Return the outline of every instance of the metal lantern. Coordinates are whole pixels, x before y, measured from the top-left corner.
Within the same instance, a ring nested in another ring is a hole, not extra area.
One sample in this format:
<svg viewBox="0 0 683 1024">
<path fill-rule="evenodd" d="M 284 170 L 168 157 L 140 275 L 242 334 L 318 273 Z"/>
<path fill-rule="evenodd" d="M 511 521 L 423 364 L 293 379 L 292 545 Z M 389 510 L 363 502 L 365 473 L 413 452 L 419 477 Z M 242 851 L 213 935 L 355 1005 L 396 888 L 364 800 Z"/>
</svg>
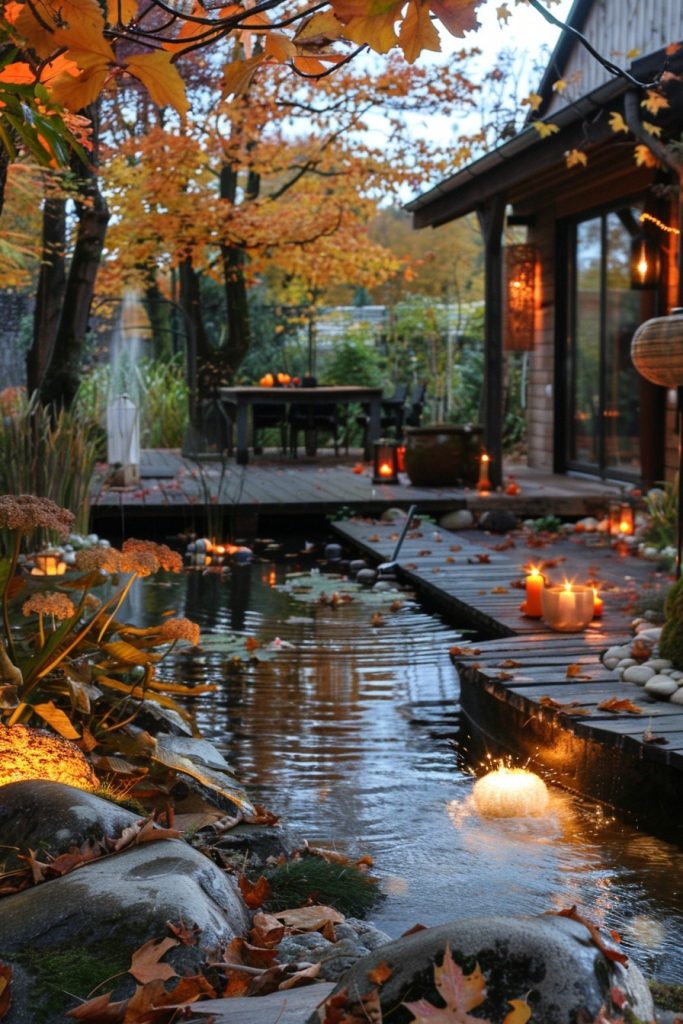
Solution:
<svg viewBox="0 0 683 1024">
<path fill-rule="evenodd" d="M 112 470 L 111 481 L 121 486 L 136 483 L 139 479 L 140 448 L 138 408 L 126 394 L 113 398 L 107 409 L 107 433 L 108 463 Z"/>
<path fill-rule="evenodd" d="M 399 443 L 395 440 L 379 439 L 373 443 L 373 483 L 395 484 L 399 482 L 398 476 L 399 468 L 398 462 L 399 458 L 398 453 Z"/>
<path fill-rule="evenodd" d="M 509 245 L 505 251 L 505 291 L 504 348 L 510 351 L 533 350 L 534 338 L 536 259 L 536 247 L 529 244 Z"/>
</svg>

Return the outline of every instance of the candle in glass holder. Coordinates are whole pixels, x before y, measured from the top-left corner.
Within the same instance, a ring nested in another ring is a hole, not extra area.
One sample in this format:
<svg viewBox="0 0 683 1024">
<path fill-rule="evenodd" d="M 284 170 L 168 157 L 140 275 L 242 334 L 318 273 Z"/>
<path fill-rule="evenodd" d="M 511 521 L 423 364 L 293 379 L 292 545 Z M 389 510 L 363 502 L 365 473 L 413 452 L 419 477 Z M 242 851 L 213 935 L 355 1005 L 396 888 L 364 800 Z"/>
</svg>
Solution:
<svg viewBox="0 0 683 1024">
<path fill-rule="evenodd" d="M 544 577 L 533 565 L 530 572 L 526 577 L 526 599 L 524 607 L 524 614 L 529 617 L 539 618 L 543 615 L 542 606 L 542 594 L 545 584 Z"/>
<path fill-rule="evenodd" d="M 477 489 L 480 491 L 490 491 L 491 485 L 489 478 L 489 468 L 490 458 L 487 453 L 483 453 L 480 458 L 479 478 L 477 484 Z"/>
<path fill-rule="evenodd" d="M 593 610 L 593 617 L 596 618 L 601 617 L 603 613 L 604 604 L 603 600 L 599 595 L 597 588 L 594 587 L 593 590 L 594 599 Z"/>
<path fill-rule="evenodd" d="M 554 630 L 571 632 L 583 630 L 592 620 L 594 613 L 594 595 L 593 588 L 585 586 L 576 586 L 567 581 L 563 586 L 545 587 L 542 593 L 543 618 L 547 625 Z"/>
<path fill-rule="evenodd" d="M 634 531 L 634 519 L 632 507 L 627 503 L 623 503 L 620 508 L 620 512 L 619 533 L 623 535 L 632 535 Z"/>
<path fill-rule="evenodd" d="M 620 533 L 621 519 L 621 504 L 617 503 L 611 503 L 609 507 L 609 535 L 615 537 Z"/>
</svg>

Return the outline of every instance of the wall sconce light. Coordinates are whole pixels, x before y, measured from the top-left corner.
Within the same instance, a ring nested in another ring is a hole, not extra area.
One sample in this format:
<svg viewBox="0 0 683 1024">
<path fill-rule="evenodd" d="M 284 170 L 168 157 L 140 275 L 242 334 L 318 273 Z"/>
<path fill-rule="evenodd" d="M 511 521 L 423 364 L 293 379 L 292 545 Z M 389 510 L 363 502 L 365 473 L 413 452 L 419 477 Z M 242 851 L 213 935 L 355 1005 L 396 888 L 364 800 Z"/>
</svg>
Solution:
<svg viewBox="0 0 683 1024">
<path fill-rule="evenodd" d="M 504 348 L 509 351 L 523 351 L 533 349 L 534 339 L 534 323 L 536 299 L 536 247 L 530 244 L 508 245 L 505 252 Z"/>
<path fill-rule="evenodd" d="M 644 234 L 638 234 L 631 240 L 630 266 L 631 289 L 644 289 L 656 287 L 659 279 L 660 259 L 659 249 L 654 239 Z"/>
<path fill-rule="evenodd" d="M 399 445 L 396 440 L 379 439 L 373 443 L 373 483 L 395 484 L 399 482 L 398 476 L 399 466 L 398 462 L 399 458 L 398 451 Z"/>
</svg>

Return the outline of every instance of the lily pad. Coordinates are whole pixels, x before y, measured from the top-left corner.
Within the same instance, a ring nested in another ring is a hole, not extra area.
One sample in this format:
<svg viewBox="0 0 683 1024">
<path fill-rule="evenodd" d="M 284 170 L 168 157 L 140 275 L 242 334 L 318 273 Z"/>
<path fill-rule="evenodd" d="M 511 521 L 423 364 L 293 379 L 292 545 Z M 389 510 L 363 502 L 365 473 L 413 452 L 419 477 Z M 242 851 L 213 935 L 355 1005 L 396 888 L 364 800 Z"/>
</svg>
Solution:
<svg viewBox="0 0 683 1024">
<path fill-rule="evenodd" d="M 269 646 L 263 645 L 255 638 L 242 635 L 228 634 L 202 634 L 201 651 L 208 654 L 219 654 L 231 661 L 236 662 L 269 661 L 274 657 L 276 650 Z"/>
<path fill-rule="evenodd" d="M 413 594 L 396 586 L 386 590 L 374 590 L 366 588 L 342 575 L 302 572 L 287 575 L 285 583 L 279 585 L 277 589 L 288 594 L 296 600 L 308 604 L 335 605 L 351 603 L 374 607 L 379 606 L 385 608 L 396 602 L 412 598 Z"/>
</svg>

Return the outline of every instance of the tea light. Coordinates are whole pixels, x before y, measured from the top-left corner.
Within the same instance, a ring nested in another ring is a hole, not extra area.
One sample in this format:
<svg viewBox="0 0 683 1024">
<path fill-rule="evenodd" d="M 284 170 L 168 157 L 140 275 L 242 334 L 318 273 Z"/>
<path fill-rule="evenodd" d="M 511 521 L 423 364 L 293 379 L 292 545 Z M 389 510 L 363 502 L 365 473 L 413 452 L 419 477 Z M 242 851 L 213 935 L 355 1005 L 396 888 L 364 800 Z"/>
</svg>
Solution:
<svg viewBox="0 0 683 1024">
<path fill-rule="evenodd" d="M 477 490 L 482 491 L 490 491 L 491 485 L 489 477 L 489 468 L 490 458 L 487 453 L 483 453 L 480 458 L 479 478 L 477 484 Z"/>
<path fill-rule="evenodd" d="M 542 604 L 542 595 L 545 585 L 544 577 L 536 568 L 532 566 L 531 571 L 526 577 L 526 599 L 524 607 L 524 614 L 529 617 L 535 618 L 539 618 L 543 615 Z"/>
<path fill-rule="evenodd" d="M 594 587 L 593 590 L 594 606 L 593 604 L 593 618 L 601 617 L 603 613 L 604 604 L 603 600 L 599 595 L 597 588 Z"/>
<path fill-rule="evenodd" d="M 543 618 L 547 625 L 554 630 L 571 632 L 583 630 L 590 622 L 594 615 L 594 607 L 595 599 L 593 587 L 574 585 L 567 581 L 564 585 L 544 588 L 541 595 L 542 600 Z"/>
<path fill-rule="evenodd" d="M 634 519 L 633 510 L 630 504 L 624 502 L 620 507 L 619 533 L 623 535 L 632 535 L 634 532 Z"/>
</svg>

